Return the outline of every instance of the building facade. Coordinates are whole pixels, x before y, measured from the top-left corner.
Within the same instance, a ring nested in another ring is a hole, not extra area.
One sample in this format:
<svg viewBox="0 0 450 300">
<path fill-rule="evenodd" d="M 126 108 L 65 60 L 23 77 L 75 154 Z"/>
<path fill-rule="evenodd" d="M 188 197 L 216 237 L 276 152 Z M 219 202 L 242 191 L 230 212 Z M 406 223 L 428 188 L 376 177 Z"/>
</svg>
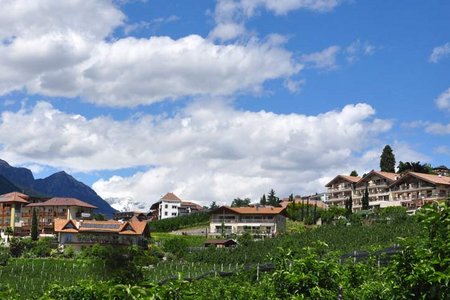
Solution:
<svg viewBox="0 0 450 300">
<path fill-rule="evenodd" d="M 376 207 L 403 206 L 410 210 L 414 210 L 423 205 L 432 201 L 445 199 L 450 197 L 450 177 L 412 172 L 408 172 L 402 175 L 394 173 L 376 171 L 372 171 L 357 181 L 357 177 L 339 175 L 326 185 L 329 197 L 327 203 L 331 205 L 345 206 L 345 200 L 351 197 L 353 202 L 352 210 L 356 211 L 361 210 L 361 201 L 367 187 L 369 196 L 369 207 Z"/>
<path fill-rule="evenodd" d="M 150 208 L 149 219 L 152 220 L 158 220 L 176 217 L 200 211 L 204 208 L 203 207 L 193 202 L 183 201 L 177 196 L 173 193 L 169 192 L 164 195 L 159 201 L 153 204 Z"/>
<path fill-rule="evenodd" d="M 353 197 L 357 182 L 362 179 L 360 177 L 354 176 L 338 175 L 326 185 L 328 194 L 327 203 L 330 205 L 344 206 L 346 201 L 349 197 Z"/>
<path fill-rule="evenodd" d="M 9 226 L 16 235 L 27 235 L 30 233 L 33 211 L 36 211 L 38 224 L 38 228 L 41 233 L 51 233 L 53 229 L 54 218 L 61 218 L 69 219 L 78 218 L 91 218 L 93 211 L 96 207 L 80 200 L 72 198 L 38 198 L 17 192 L 0 195 L 0 227 L 3 231 Z"/>
<path fill-rule="evenodd" d="M 239 235 L 248 232 L 256 235 L 269 236 L 277 235 L 286 231 L 286 223 L 285 208 L 283 207 L 260 206 L 246 207 L 234 207 L 222 206 L 212 211 L 210 219 L 210 235 L 220 236 L 221 235 L 225 236 L 233 234 Z"/>
<path fill-rule="evenodd" d="M 140 221 L 135 217 L 134 217 L 128 221 L 116 221 L 112 220 L 104 221 L 85 220 L 65 219 L 55 219 L 54 226 L 54 231 L 57 235 L 59 245 L 63 247 L 70 245 L 76 250 L 80 250 L 82 247 L 89 246 L 96 244 L 122 246 L 129 246 L 133 245 L 142 246 L 146 246 L 145 237 L 148 233 L 146 225 L 148 224 L 144 221 Z"/>
</svg>

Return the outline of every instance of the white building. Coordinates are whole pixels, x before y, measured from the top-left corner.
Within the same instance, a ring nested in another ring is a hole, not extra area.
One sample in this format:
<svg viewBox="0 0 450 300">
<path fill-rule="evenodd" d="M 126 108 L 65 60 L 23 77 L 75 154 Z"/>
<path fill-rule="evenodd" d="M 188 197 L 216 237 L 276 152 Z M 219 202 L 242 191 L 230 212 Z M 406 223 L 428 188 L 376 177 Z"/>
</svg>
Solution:
<svg viewBox="0 0 450 300">
<path fill-rule="evenodd" d="M 218 235 L 241 234 L 245 232 L 249 232 L 253 234 L 264 235 L 269 236 L 278 234 L 286 231 L 286 226 L 285 207 L 258 206 L 252 207 L 232 207 L 222 206 L 211 212 L 210 225 L 210 235 Z"/>
<path fill-rule="evenodd" d="M 403 206 L 412 211 L 425 204 L 433 201 L 447 199 L 450 195 L 450 177 L 439 175 L 425 174 L 413 172 L 408 172 L 401 174 L 377 171 L 372 171 L 362 178 L 342 175 L 338 175 L 326 185 L 329 197 L 327 203 L 330 205 L 344 206 L 346 200 L 352 197 L 354 211 L 361 210 L 361 201 L 367 187 L 369 197 L 369 207 L 376 207 Z"/>
<path fill-rule="evenodd" d="M 169 192 L 164 195 L 160 200 L 152 205 L 150 209 L 151 219 L 158 219 L 158 220 L 170 218 L 188 214 L 200 211 L 204 208 L 203 207 L 193 202 L 183 201 L 173 193 Z"/>
<path fill-rule="evenodd" d="M 181 199 L 179 198 L 174 194 L 170 192 L 164 195 L 160 200 L 152 205 L 150 209 L 153 214 L 158 220 L 175 217 L 178 216 L 178 210 L 181 205 Z"/>
</svg>

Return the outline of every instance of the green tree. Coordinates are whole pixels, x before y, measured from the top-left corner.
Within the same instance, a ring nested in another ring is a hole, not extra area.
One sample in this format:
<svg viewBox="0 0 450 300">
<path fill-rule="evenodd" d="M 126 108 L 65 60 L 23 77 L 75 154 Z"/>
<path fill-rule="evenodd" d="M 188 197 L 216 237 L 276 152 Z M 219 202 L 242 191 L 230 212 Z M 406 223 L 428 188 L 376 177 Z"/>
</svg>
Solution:
<svg viewBox="0 0 450 300">
<path fill-rule="evenodd" d="M 251 199 L 248 198 L 242 199 L 238 197 L 233 200 L 231 204 L 231 207 L 248 207 L 250 205 Z"/>
<path fill-rule="evenodd" d="M 352 214 L 352 206 L 353 202 L 351 194 L 350 197 L 347 198 L 345 202 L 346 215 L 348 216 Z"/>
<path fill-rule="evenodd" d="M 213 210 L 217 208 L 218 208 L 218 206 L 215 201 L 213 201 L 210 206 L 210 209 Z"/>
<path fill-rule="evenodd" d="M 380 170 L 386 172 L 390 172 L 394 173 L 395 171 L 395 166 L 396 162 L 394 154 L 392 148 L 388 145 L 387 144 L 384 148 L 380 157 Z"/>
<path fill-rule="evenodd" d="M 431 165 L 427 163 L 421 164 L 420 161 L 414 162 L 404 162 L 400 161 L 398 165 L 398 173 L 404 173 L 408 171 L 416 172 L 419 173 L 430 174 L 432 173 L 432 169 Z"/>
<path fill-rule="evenodd" d="M 37 217 L 35 209 L 33 209 L 32 217 L 31 228 L 31 239 L 34 241 L 38 240 L 38 226 Z"/>
<path fill-rule="evenodd" d="M 350 177 L 351 176 L 357 177 L 358 175 L 357 171 L 355 170 L 354 170 L 350 173 Z"/>
<path fill-rule="evenodd" d="M 294 197 L 292 192 L 289 196 L 289 197 L 288 201 L 291 202 L 295 201 L 294 200 Z"/>
<path fill-rule="evenodd" d="M 363 196 L 361 200 L 362 204 L 362 208 L 363 210 L 367 210 L 369 207 L 369 196 L 368 187 L 367 184 L 363 195 Z"/>
<path fill-rule="evenodd" d="M 266 195 L 264 193 L 260 200 L 260 204 L 263 205 L 267 205 Z"/>
<path fill-rule="evenodd" d="M 276 197 L 275 192 L 272 188 L 267 198 L 268 204 L 272 206 L 279 206 L 279 202 L 280 202 L 278 197 Z"/>
</svg>

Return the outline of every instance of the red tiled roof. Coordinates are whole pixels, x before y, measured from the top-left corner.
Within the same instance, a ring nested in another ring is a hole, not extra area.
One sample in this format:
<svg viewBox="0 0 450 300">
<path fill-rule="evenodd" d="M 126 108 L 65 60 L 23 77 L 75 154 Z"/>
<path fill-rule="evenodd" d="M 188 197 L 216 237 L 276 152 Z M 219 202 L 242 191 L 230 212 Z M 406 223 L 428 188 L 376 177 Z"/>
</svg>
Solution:
<svg viewBox="0 0 450 300">
<path fill-rule="evenodd" d="M 203 208 L 202 206 L 193 202 L 187 201 L 182 201 L 181 204 L 181 206 L 186 206 L 194 208 L 198 210 L 202 210 Z"/>
<path fill-rule="evenodd" d="M 181 199 L 176 196 L 176 195 L 171 192 L 169 192 L 165 194 L 161 199 L 162 200 L 177 201 L 181 201 Z"/>
<path fill-rule="evenodd" d="M 106 232 L 122 234 L 129 235 L 141 235 L 144 233 L 145 229 L 147 223 L 140 221 L 134 216 L 130 221 L 124 222 L 110 220 L 106 221 L 86 220 L 82 221 L 82 222 L 74 220 L 58 219 L 58 218 L 54 220 L 54 232 L 66 232 L 71 233 L 84 232 L 82 233 L 91 232 Z M 64 228 L 70 223 L 72 223 L 72 228 Z M 129 225 L 132 230 L 126 230 Z"/>
<path fill-rule="evenodd" d="M 361 177 L 357 176 L 339 175 L 338 175 L 333 179 L 330 182 L 324 186 L 328 187 L 331 186 L 333 182 L 339 179 L 345 179 L 343 180 L 353 183 L 359 182 L 357 181 L 361 180 Z"/>
<path fill-rule="evenodd" d="M 96 209 L 97 207 L 85 202 L 75 198 L 70 198 L 54 197 L 44 202 L 32 203 L 27 205 L 27 207 L 32 207 L 53 206 L 74 206 L 90 208 Z"/>
<path fill-rule="evenodd" d="M 398 179 L 401 176 L 398 174 L 389 172 L 379 171 L 372 170 L 372 171 L 358 181 L 358 185 L 367 181 L 374 175 L 376 175 L 380 176 L 389 180 L 390 182 L 391 183 Z"/>
<path fill-rule="evenodd" d="M 407 173 L 400 177 L 397 181 L 392 184 L 391 185 L 391 186 L 402 182 L 407 178 L 409 177 L 413 177 L 418 178 L 433 184 L 438 185 L 436 184 L 446 185 L 450 186 L 450 177 L 437 175 L 420 173 L 414 172 L 407 172 Z"/>
<path fill-rule="evenodd" d="M 12 192 L 10 193 L 4 194 L 0 196 L 0 203 L 15 203 L 13 202 L 19 203 L 23 203 L 27 204 L 29 203 L 28 198 L 29 200 L 29 196 L 25 194 L 17 192 Z"/>
</svg>

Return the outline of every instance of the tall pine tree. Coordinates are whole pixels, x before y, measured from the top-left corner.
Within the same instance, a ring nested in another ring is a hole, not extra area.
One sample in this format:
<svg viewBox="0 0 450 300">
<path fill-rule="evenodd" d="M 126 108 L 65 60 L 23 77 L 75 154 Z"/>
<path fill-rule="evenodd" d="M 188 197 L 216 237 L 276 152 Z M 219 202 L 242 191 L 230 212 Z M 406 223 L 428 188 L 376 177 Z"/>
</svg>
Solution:
<svg viewBox="0 0 450 300">
<path fill-rule="evenodd" d="M 33 209 L 32 219 L 31 226 L 31 239 L 34 241 L 38 240 L 38 230 L 37 217 L 35 209 Z"/>
<path fill-rule="evenodd" d="M 380 157 L 380 170 L 386 172 L 390 172 L 395 173 L 395 167 L 396 163 L 392 148 L 388 145 L 387 144 L 384 148 L 382 153 Z"/>
<path fill-rule="evenodd" d="M 279 204 L 279 198 L 275 196 L 275 192 L 272 188 L 267 198 L 268 205 L 273 206 L 278 206 Z"/>
</svg>

